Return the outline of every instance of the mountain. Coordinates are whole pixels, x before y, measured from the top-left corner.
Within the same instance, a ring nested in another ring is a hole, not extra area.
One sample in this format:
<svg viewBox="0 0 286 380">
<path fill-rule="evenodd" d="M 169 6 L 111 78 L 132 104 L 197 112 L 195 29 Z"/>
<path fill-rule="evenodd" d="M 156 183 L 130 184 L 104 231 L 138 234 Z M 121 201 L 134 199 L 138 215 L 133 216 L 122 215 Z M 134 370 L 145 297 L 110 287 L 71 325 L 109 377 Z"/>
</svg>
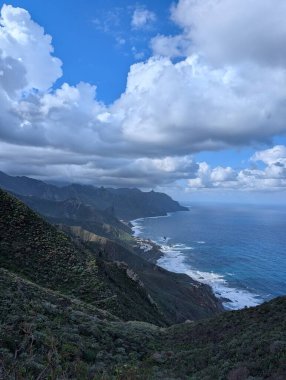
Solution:
<svg viewBox="0 0 286 380">
<path fill-rule="evenodd" d="M 183 211 L 189 210 L 165 194 L 152 191 L 148 192 L 143 192 L 138 189 L 121 188 L 117 189 L 75 184 L 67 185 L 69 186 L 59 187 L 27 177 L 16 177 L 10 176 L 0 171 L 0 187 L 14 193 L 25 196 L 31 196 L 47 200 L 56 201 L 62 201 L 70 199 L 75 199 L 83 203 L 94 207 L 99 210 L 107 210 L 115 216 L 121 219 L 130 220 L 142 217 L 166 215 L 168 212 Z"/>
<path fill-rule="evenodd" d="M 131 268 L 121 262 L 108 261 L 119 248 L 106 239 L 79 229 L 77 235 L 82 235 L 76 242 L 49 224 L 14 197 L 0 189 L 0 378 L 5 380 L 46 379 L 81 379 L 85 380 L 104 379 L 141 379 L 246 380 L 282 380 L 286 378 L 286 297 L 281 297 L 254 308 L 222 313 L 210 319 L 191 321 L 167 327 L 162 314 L 151 296 Z M 93 242 L 101 244 L 101 250 L 90 246 Z M 125 259 L 129 252 L 122 252 L 121 257 Z M 135 260 L 133 265 L 140 265 Z"/>
<path fill-rule="evenodd" d="M 42 215 L 50 222 L 54 224 L 63 224 L 72 226 L 77 225 L 81 226 L 86 229 L 101 236 L 122 242 L 127 241 L 133 242 L 131 229 L 127 224 L 120 221 L 111 213 L 108 210 L 106 211 L 99 210 L 92 206 L 87 205 L 76 199 L 69 199 L 62 201 L 56 201 L 38 198 L 34 196 L 25 196 L 14 194 L 14 195 L 35 211 Z"/>
</svg>

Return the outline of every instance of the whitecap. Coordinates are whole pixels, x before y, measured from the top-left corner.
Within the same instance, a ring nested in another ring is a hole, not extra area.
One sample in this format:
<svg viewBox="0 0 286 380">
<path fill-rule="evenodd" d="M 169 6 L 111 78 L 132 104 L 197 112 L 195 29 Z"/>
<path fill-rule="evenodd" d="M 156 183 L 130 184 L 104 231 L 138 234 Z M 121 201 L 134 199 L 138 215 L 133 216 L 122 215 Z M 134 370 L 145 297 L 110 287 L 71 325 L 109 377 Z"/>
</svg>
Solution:
<svg viewBox="0 0 286 380">
<path fill-rule="evenodd" d="M 135 220 L 131 222 L 132 226 L 131 229 L 133 233 L 134 236 L 137 237 L 141 235 L 143 229 L 143 225 L 142 227 L 141 223 L 143 219 L 139 219 Z"/>
<path fill-rule="evenodd" d="M 259 295 L 243 289 L 240 289 L 230 286 L 223 275 L 217 273 L 200 271 L 193 268 L 185 262 L 184 251 L 195 249 L 182 243 L 168 244 L 171 238 L 167 237 L 160 237 L 153 243 L 160 244 L 163 255 L 157 262 L 158 265 L 172 272 L 179 273 L 183 273 L 188 275 L 195 280 L 208 285 L 212 288 L 214 293 L 217 297 L 222 299 L 223 304 L 226 309 L 242 309 L 240 308 L 255 306 L 264 301 Z M 144 228 L 142 225 L 144 218 L 140 218 L 132 221 L 132 230 L 136 238 L 141 235 Z M 196 244 L 206 244 L 206 241 L 197 241 Z M 158 217 L 149 217 L 152 218 L 161 218 L 162 216 Z M 166 216 L 165 217 L 171 216 L 171 213 Z M 234 275 L 229 273 L 228 275 Z"/>
<path fill-rule="evenodd" d="M 255 306 L 259 304 L 263 301 L 259 295 L 250 292 L 246 290 L 234 288 L 230 286 L 225 279 L 224 276 L 213 272 L 205 272 L 193 269 L 189 265 L 185 263 L 185 257 L 183 253 L 173 250 L 168 246 L 163 246 L 162 249 L 164 256 L 157 261 L 157 264 L 167 270 L 177 273 L 183 273 L 188 275 L 195 280 L 208 285 L 212 288 L 214 293 L 217 297 L 222 299 L 223 304 L 226 309 L 240 309 L 246 307 Z"/>
</svg>

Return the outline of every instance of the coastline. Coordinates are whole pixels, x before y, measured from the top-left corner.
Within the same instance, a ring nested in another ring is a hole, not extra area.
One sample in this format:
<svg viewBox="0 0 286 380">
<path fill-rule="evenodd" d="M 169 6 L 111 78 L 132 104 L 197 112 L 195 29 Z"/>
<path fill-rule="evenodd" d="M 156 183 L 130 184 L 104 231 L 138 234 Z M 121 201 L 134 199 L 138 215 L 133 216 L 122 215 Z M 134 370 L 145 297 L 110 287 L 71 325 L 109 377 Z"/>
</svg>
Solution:
<svg viewBox="0 0 286 380">
<path fill-rule="evenodd" d="M 130 221 L 133 234 L 137 242 L 137 253 L 143 256 L 146 260 L 155 264 L 171 272 L 187 274 L 192 279 L 200 283 L 210 286 L 215 297 L 220 300 L 225 310 L 237 310 L 258 305 L 265 301 L 257 294 L 251 293 L 242 289 L 232 287 L 228 284 L 223 275 L 212 272 L 206 272 L 197 270 L 185 263 L 185 256 L 184 251 L 191 250 L 194 248 L 187 246 L 184 243 L 168 244 L 170 237 L 162 237 L 156 241 L 142 236 L 144 228 L 142 225 L 145 219 L 156 219 L 169 217 L 174 213 L 168 213 L 167 215 L 163 216 L 140 218 Z M 199 244 L 205 244 L 205 241 L 198 241 Z"/>
</svg>

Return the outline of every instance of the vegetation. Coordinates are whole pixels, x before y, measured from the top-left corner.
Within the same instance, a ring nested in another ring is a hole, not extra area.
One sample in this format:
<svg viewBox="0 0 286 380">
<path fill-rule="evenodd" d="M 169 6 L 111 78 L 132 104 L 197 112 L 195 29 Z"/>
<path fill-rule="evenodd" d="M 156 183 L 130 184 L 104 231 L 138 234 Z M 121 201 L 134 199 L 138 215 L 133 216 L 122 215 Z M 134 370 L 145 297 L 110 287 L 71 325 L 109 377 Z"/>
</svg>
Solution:
<svg viewBox="0 0 286 380">
<path fill-rule="evenodd" d="M 281 298 L 256 308 L 233 312 L 227 312 L 214 319 L 178 325 L 165 329 L 141 322 L 121 322 L 109 314 L 90 305 L 43 288 L 2 269 L 0 269 L 0 366 L 4 379 L 168 379 L 197 379 L 204 380 L 227 379 L 231 380 L 240 379 L 286 379 L 286 298 Z"/>
<path fill-rule="evenodd" d="M 63 230 L 73 237 L 78 237 L 80 242 L 84 241 L 89 250 L 93 252 L 100 252 L 101 258 L 109 262 L 114 262 L 116 261 L 125 262 L 128 266 L 134 272 L 149 294 L 158 306 L 166 318 L 168 324 L 172 324 L 209 317 L 222 312 L 223 308 L 220 301 L 214 296 L 210 287 L 198 282 L 183 274 L 172 273 L 158 266 L 148 262 L 128 247 L 119 245 L 118 243 L 96 235 L 85 230 L 80 227 L 63 227 L 62 225 Z"/>
<path fill-rule="evenodd" d="M 1 214 L 0 225 L 0 266 L 42 286 L 82 300 L 93 305 L 98 305 L 102 308 L 125 320 L 135 319 L 165 325 L 165 319 L 150 300 L 144 288 L 128 275 L 126 266 L 117 262 L 108 263 L 96 258 L 95 254 L 84 248 L 76 247 L 66 235 L 49 224 L 22 203 L 1 190 L 0 191 Z"/>
<path fill-rule="evenodd" d="M 100 248 L 88 247 L 79 240 L 76 243 L 43 220 L 19 201 L 0 190 L 0 379 L 10 380 L 43 379 L 52 380 L 63 379 L 103 380 L 108 379 L 132 379 L 251 380 L 282 380 L 286 378 L 286 297 L 279 298 L 255 308 L 222 313 L 210 319 L 191 321 L 167 327 L 163 316 L 145 288 L 126 264 L 100 258 Z"/>
</svg>

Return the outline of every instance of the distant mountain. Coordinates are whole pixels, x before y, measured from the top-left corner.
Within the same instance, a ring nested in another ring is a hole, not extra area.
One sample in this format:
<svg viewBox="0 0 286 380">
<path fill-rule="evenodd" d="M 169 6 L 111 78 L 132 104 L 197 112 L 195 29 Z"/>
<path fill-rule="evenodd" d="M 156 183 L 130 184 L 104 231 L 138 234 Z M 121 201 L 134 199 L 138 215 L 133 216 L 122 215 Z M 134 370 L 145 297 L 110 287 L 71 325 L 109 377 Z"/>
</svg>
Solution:
<svg viewBox="0 0 286 380">
<path fill-rule="evenodd" d="M 120 221 L 108 210 L 105 211 L 96 209 L 94 206 L 87 205 L 76 199 L 69 199 L 62 201 L 55 201 L 39 198 L 32 196 L 26 196 L 15 194 L 14 195 L 35 211 L 42 215 L 50 222 L 54 224 L 63 224 L 72 226 L 76 225 L 81 226 L 86 229 L 101 236 L 109 238 L 113 240 L 118 240 L 122 242 L 132 240 L 131 233 L 132 235 L 132 230 L 127 224 Z"/>
<path fill-rule="evenodd" d="M 166 215 L 168 212 L 187 211 L 188 209 L 184 207 L 165 194 L 152 191 L 148 192 L 143 192 L 138 189 L 120 188 L 120 189 L 97 187 L 86 185 L 73 184 L 63 187 L 59 187 L 27 177 L 16 177 L 10 176 L 0 171 L 0 187 L 14 193 L 25 196 L 33 196 L 42 199 L 56 201 L 62 201 L 70 199 L 75 199 L 92 206 L 99 210 L 107 210 L 111 213 L 119 218 L 126 220 L 130 220 L 142 217 Z"/>
</svg>

